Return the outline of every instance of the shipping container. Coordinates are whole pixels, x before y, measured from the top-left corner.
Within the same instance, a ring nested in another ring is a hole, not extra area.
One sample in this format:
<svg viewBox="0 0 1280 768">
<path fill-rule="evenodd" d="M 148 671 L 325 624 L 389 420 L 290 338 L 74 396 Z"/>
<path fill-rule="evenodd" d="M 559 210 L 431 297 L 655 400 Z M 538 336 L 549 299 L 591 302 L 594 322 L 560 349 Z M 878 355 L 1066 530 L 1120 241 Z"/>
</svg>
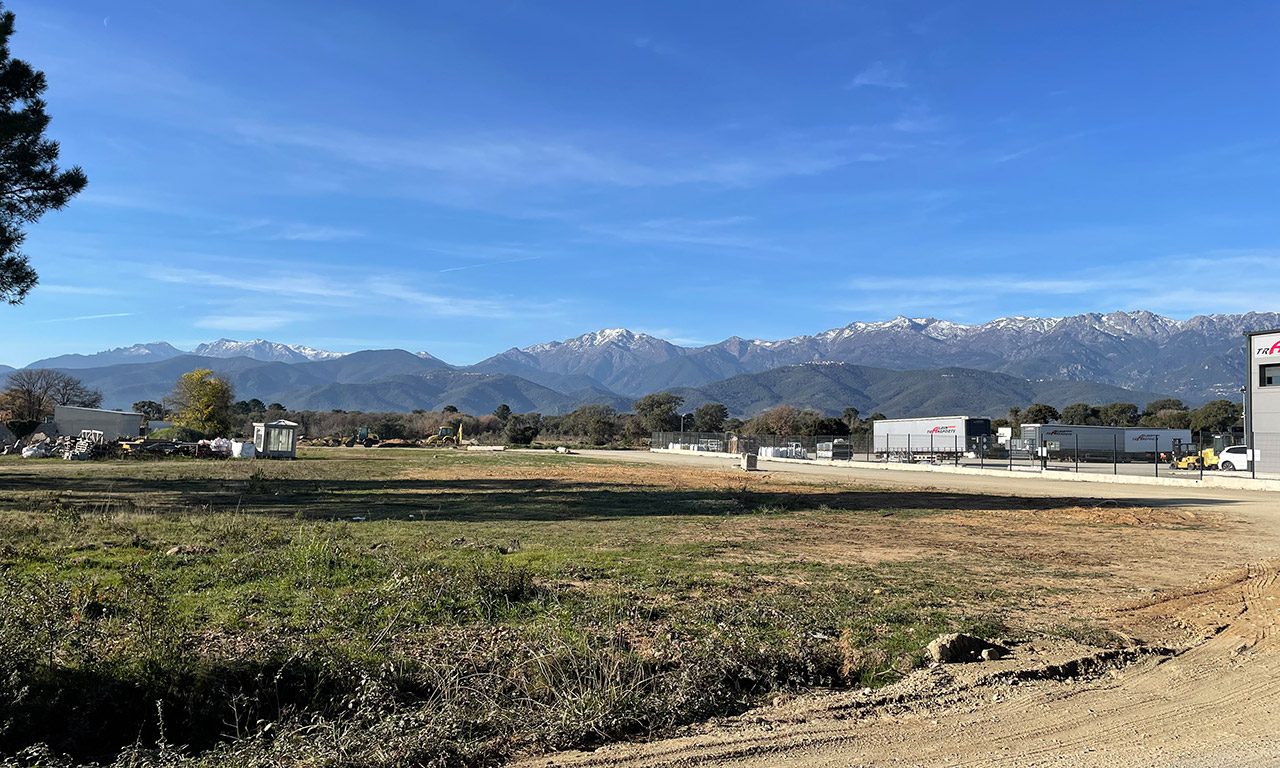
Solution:
<svg viewBox="0 0 1280 768">
<path fill-rule="evenodd" d="M 1080 460 L 1109 461 L 1114 457 L 1121 461 L 1152 458 L 1158 453 L 1178 453 L 1191 445 L 1191 431 L 1186 429 L 1140 428 L 1082 425 L 1049 424 L 1023 424 L 1021 428 L 1022 443 L 1033 455 L 1043 447 L 1050 458 L 1074 458 L 1078 453 Z"/>
<path fill-rule="evenodd" d="M 882 457 L 895 456 L 926 459 L 930 457 L 950 456 L 989 449 L 991 439 L 991 419 L 961 416 L 902 419 L 880 420 L 873 422 L 873 446 L 875 453 Z"/>
</svg>

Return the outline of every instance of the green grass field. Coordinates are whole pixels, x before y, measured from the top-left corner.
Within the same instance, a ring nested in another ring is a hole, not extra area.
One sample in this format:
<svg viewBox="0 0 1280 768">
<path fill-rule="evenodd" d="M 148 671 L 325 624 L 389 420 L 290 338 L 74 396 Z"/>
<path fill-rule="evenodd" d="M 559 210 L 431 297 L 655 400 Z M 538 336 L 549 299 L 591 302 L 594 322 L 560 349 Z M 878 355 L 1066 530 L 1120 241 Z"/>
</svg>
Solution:
<svg viewBox="0 0 1280 768">
<path fill-rule="evenodd" d="M 140 461 L 78 462 L 0 458 L 0 736 L 0 750 L 15 764 L 101 763 L 223 765 L 492 765 L 516 755 L 660 734 L 707 717 L 738 712 L 778 692 L 887 684 L 921 663 L 926 642 L 942 631 L 1002 632 L 1007 609 L 1024 597 L 997 589 L 1006 576 L 1043 568 L 1024 559 L 987 557 L 971 567 L 938 557 L 908 556 L 870 561 L 822 554 L 833 540 L 856 555 L 863 539 L 879 547 L 928 516 L 1010 502 L 835 486 L 809 486 L 716 473 L 642 468 L 549 454 L 315 449 L 293 462 Z"/>
</svg>

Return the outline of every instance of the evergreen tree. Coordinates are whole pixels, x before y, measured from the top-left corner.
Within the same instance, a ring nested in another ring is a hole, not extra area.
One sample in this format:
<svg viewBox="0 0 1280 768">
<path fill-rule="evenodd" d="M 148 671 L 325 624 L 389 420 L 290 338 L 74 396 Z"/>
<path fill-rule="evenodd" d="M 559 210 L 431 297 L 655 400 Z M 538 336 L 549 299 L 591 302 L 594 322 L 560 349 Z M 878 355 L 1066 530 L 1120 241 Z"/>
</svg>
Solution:
<svg viewBox="0 0 1280 768">
<path fill-rule="evenodd" d="M 87 177 L 79 167 L 61 171 L 57 165 L 59 144 L 43 135 L 51 119 L 41 96 L 47 88 L 45 76 L 26 62 L 10 56 L 9 40 L 15 30 L 15 15 L 0 5 L 0 299 L 11 304 L 20 304 L 38 281 L 38 275 L 20 249 L 25 237 L 22 226 L 35 222 L 48 211 L 60 209 L 87 185 Z"/>
<path fill-rule="evenodd" d="M 680 428 L 681 420 L 677 410 L 683 403 L 682 397 L 666 393 L 657 393 L 647 395 L 634 403 L 632 407 L 634 413 L 648 432 L 674 431 Z"/>
<path fill-rule="evenodd" d="M 711 433 L 722 432 L 728 415 L 727 407 L 721 403 L 707 403 L 695 409 L 693 416 L 693 431 Z"/>
</svg>

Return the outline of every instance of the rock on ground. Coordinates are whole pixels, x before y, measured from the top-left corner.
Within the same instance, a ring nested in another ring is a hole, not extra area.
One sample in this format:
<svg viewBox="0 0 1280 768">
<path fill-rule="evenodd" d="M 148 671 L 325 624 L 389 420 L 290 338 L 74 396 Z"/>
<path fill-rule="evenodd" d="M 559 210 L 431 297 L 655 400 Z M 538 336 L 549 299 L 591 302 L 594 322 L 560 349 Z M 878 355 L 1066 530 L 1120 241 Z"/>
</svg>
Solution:
<svg viewBox="0 0 1280 768">
<path fill-rule="evenodd" d="M 998 644 L 990 642 L 978 637 L 962 633 L 952 633 L 940 636 L 928 644 L 927 649 L 934 661 L 940 663 L 956 663 L 993 660 L 1008 654 L 1008 649 Z"/>
</svg>

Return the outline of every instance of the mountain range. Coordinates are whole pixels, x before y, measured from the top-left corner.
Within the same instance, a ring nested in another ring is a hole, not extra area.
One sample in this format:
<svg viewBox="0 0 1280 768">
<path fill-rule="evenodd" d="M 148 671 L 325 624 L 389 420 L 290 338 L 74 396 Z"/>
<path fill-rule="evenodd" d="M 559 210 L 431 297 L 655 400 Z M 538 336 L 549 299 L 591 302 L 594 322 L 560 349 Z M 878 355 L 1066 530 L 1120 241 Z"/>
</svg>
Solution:
<svg viewBox="0 0 1280 768">
<path fill-rule="evenodd" d="M 847 405 L 895 416 L 927 415 L 943 411 L 996 416 L 1014 404 L 1124 401 L 1142 403 L 1160 396 L 1177 396 L 1194 405 L 1220 397 L 1236 398 L 1243 376 L 1243 331 L 1280 327 L 1280 313 L 1199 316 L 1183 321 L 1139 311 L 1050 318 L 1011 317 L 971 326 L 925 317 L 854 323 L 817 334 L 774 341 L 733 337 L 715 344 L 687 347 L 624 329 L 605 329 L 566 340 L 513 348 L 470 366 L 455 367 L 425 352 L 370 350 L 345 354 L 261 340 L 242 342 L 221 339 L 185 352 L 163 341 L 84 355 L 61 355 L 28 366 L 67 369 L 104 393 L 107 407 L 127 407 L 136 400 L 162 398 L 179 374 L 197 367 L 212 368 L 231 379 L 239 397 L 281 402 L 293 408 L 361 410 L 437 409 L 449 404 L 474 412 L 487 412 L 503 401 L 518 411 L 564 412 L 587 402 L 603 402 L 625 410 L 638 395 L 667 390 L 684 395 L 690 408 L 704 402 L 722 402 L 741 417 L 782 402 L 838 414 Z"/>
<path fill-rule="evenodd" d="M 572 339 L 506 351 L 474 365 L 473 369 L 519 375 L 584 375 L 617 392 L 636 395 L 677 386 L 696 387 L 738 375 L 804 363 L 831 361 L 902 370 L 962 367 L 1008 374 L 1029 380 L 1054 379 L 1098 382 L 1124 388 L 1163 392 L 1195 402 L 1236 395 L 1242 382 L 1244 331 L 1280 327 L 1280 312 L 1198 316 L 1182 322 L 1145 311 L 1084 314 L 1060 318 L 1007 317 L 978 325 L 965 325 L 932 318 L 898 318 L 882 322 L 859 322 L 813 335 L 773 341 L 732 338 L 704 347 L 681 347 L 650 336 L 619 329 L 600 331 Z"/>
<path fill-rule="evenodd" d="M 292 363 L 341 358 L 341 353 L 330 352 L 300 345 L 291 345 L 257 339 L 243 343 L 223 338 L 216 341 L 200 344 L 188 353 L 164 341 L 137 344 L 127 347 L 116 348 L 92 354 L 68 354 L 36 361 L 27 366 L 31 368 L 57 368 L 67 370 L 91 368 L 127 363 L 157 362 L 189 354 L 204 357 L 219 358 L 245 357 L 262 361 L 275 361 Z"/>
</svg>

